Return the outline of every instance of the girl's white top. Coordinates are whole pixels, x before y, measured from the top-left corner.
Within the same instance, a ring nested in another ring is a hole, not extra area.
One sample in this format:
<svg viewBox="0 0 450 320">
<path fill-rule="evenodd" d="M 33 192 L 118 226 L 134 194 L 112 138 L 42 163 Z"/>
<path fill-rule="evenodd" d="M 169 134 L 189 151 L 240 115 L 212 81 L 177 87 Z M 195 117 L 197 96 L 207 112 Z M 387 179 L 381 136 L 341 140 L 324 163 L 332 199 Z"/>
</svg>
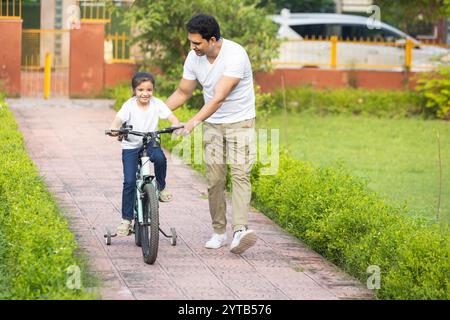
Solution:
<svg viewBox="0 0 450 320">
<path fill-rule="evenodd" d="M 132 97 L 124 103 L 118 112 L 117 115 L 121 120 L 123 124 L 125 122 L 133 127 L 132 131 L 149 132 L 157 131 L 159 119 L 166 119 L 173 113 L 163 101 L 155 97 L 151 97 L 149 107 L 145 110 L 143 110 L 138 106 L 136 97 Z M 142 145 L 142 137 L 129 134 L 127 142 L 124 138 L 122 141 L 122 149 L 131 149 L 140 148 Z"/>
</svg>

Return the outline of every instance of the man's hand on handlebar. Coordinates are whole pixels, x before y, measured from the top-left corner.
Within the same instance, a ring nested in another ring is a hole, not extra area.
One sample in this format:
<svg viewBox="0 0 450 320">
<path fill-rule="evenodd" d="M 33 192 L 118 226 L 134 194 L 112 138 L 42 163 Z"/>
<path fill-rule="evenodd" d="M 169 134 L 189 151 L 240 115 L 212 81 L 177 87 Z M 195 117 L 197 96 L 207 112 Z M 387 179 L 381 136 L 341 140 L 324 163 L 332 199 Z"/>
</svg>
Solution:
<svg viewBox="0 0 450 320">
<path fill-rule="evenodd" d="M 181 127 L 173 131 L 173 135 L 174 134 L 177 136 L 181 135 L 183 131 L 184 125 L 184 123 L 180 123 L 176 126 L 179 127 Z"/>
</svg>

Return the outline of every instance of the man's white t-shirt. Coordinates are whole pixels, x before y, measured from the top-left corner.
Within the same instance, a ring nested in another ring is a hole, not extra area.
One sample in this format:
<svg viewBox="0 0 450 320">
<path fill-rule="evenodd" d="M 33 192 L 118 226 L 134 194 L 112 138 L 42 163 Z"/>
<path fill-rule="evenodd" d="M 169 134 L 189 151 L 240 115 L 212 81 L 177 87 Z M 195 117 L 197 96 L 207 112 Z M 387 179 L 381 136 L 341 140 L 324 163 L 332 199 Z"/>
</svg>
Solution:
<svg viewBox="0 0 450 320">
<path fill-rule="evenodd" d="M 146 132 L 158 131 L 158 126 L 159 118 L 163 119 L 167 119 L 172 112 L 163 101 L 155 97 L 151 97 L 149 107 L 145 110 L 143 110 L 138 106 L 136 97 L 132 97 L 124 103 L 119 111 L 118 110 L 117 116 L 121 119 L 122 123 L 127 122 L 127 125 L 133 125 L 133 131 Z M 131 149 L 140 148 L 142 145 L 142 137 L 129 134 L 128 137 L 128 141 L 122 139 L 122 149 Z"/>
<path fill-rule="evenodd" d="M 197 56 L 194 50 L 190 51 L 184 65 L 183 78 L 189 80 L 196 80 L 202 85 L 205 104 L 213 98 L 216 84 L 222 76 L 227 76 L 241 79 L 238 84 L 231 92 L 216 112 L 204 121 L 211 123 L 232 123 L 250 119 L 255 117 L 255 99 L 251 64 L 245 49 L 240 45 L 232 41 L 222 38 L 222 46 L 218 55 L 212 65 L 205 56 Z"/>
</svg>

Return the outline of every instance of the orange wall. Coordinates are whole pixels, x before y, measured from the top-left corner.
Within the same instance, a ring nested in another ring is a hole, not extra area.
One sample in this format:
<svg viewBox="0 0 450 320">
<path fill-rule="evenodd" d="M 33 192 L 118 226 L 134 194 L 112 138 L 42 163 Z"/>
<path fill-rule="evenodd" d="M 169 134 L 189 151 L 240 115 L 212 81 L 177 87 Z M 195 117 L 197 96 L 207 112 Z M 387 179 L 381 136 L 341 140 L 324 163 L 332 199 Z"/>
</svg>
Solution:
<svg viewBox="0 0 450 320">
<path fill-rule="evenodd" d="M 126 63 L 122 63 L 106 64 L 105 62 L 104 70 L 105 74 L 104 79 L 104 87 L 110 87 L 122 82 L 131 83 L 131 79 L 137 68 L 135 64 Z"/>
<path fill-rule="evenodd" d="M 22 19 L 12 19 L 10 20 L 0 20 L 0 90 L 5 90 L 8 95 L 13 96 L 20 95 L 21 83 L 21 52 L 22 30 Z"/>
<path fill-rule="evenodd" d="M 261 88 L 261 92 L 272 92 L 282 86 L 282 77 L 284 77 L 284 82 L 286 87 L 293 87 L 301 85 L 311 85 L 317 88 L 330 88 L 349 87 L 351 82 L 356 82 L 357 87 L 368 89 L 393 89 L 402 90 L 406 89 L 405 84 L 406 82 L 410 88 L 414 88 L 416 82 L 415 78 L 418 73 L 409 73 L 408 77 L 403 72 L 376 71 L 360 70 L 356 71 L 340 70 L 308 69 L 277 69 L 270 73 L 256 73 L 255 81 Z M 130 82 L 133 75 L 137 68 L 135 64 L 121 63 L 116 63 L 112 64 L 105 64 L 105 72 L 104 83 L 105 87 L 109 87 L 121 82 Z"/>
<path fill-rule="evenodd" d="M 73 96 L 92 97 L 102 92 L 103 88 L 104 80 L 104 22 L 83 22 L 82 20 L 80 29 L 72 29 L 70 35 L 70 65 L 69 88 L 69 95 Z"/>
<path fill-rule="evenodd" d="M 359 70 L 355 71 L 341 70 L 331 70 L 306 68 L 304 69 L 277 69 L 270 73 L 256 73 L 255 81 L 261 88 L 261 92 L 272 92 L 282 86 L 282 77 L 284 77 L 284 82 L 286 87 L 290 87 L 302 85 L 311 85 L 318 88 L 331 88 L 348 87 L 352 81 L 356 83 L 357 87 L 368 89 L 390 89 L 405 90 L 405 83 L 409 83 L 409 88 L 414 88 L 416 73 L 409 73 L 408 77 L 403 72 L 377 71 Z M 117 63 L 113 64 L 105 64 L 105 72 L 104 83 L 105 87 L 109 87 L 121 82 L 130 82 L 132 76 L 136 70 L 136 65 L 124 63 Z M 157 73 L 154 70 L 149 71 Z"/>
<path fill-rule="evenodd" d="M 407 83 L 409 88 L 413 88 L 415 83 L 414 77 L 416 73 L 410 73 L 408 77 L 403 72 L 375 71 L 360 70 L 354 71 L 338 70 L 306 69 L 277 69 L 270 73 L 257 73 L 255 77 L 255 81 L 261 88 L 261 92 L 272 92 L 276 89 L 282 87 L 282 78 L 284 78 L 284 83 L 286 87 L 290 87 L 308 84 L 318 88 L 323 88 L 327 87 L 331 88 L 346 87 L 352 82 L 356 82 L 357 87 L 368 89 L 405 89 L 405 83 Z"/>
</svg>

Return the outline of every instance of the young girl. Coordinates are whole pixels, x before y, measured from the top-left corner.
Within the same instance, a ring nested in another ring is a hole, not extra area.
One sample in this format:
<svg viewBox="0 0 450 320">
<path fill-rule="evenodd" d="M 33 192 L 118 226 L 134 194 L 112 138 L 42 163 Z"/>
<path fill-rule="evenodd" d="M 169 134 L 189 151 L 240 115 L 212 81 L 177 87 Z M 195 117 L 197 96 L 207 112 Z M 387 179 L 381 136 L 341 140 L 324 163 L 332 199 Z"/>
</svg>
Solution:
<svg viewBox="0 0 450 320">
<path fill-rule="evenodd" d="M 133 76 L 131 84 L 133 92 L 133 96 L 122 105 L 111 125 L 111 129 L 119 129 L 124 122 L 133 126 L 133 131 L 148 132 L 157 131 L 159 118 L 169 120 L 173 126 L 178 126 L 181 124 L 164 102 L 152 96 L 155 85 L 155 81 L 152 74 L 144 72 L 138 72 Z M 131 231 L 131 223 L 134 217 L 134 205 L 135 197 L 136 175 L 138 164 L 139 153 L 142 147 L 142 137 L 136 136 L 129 134 L 127 140 L 122 139 L 122 158 L 124 178 L 122 198 L 122 223 L 117 227 L 117 235 L 129 235 Z M 161 148 L 157 147 L 148 146 L 147 150 L 149 158 L 154 164 L 155 174 L 160 192 L 160 201 L 167 202 L 172 200 L 172 194 L 167 190 L 165 180 L 166 176 L 167 164 L 166 158 Z"/>
</svg>

